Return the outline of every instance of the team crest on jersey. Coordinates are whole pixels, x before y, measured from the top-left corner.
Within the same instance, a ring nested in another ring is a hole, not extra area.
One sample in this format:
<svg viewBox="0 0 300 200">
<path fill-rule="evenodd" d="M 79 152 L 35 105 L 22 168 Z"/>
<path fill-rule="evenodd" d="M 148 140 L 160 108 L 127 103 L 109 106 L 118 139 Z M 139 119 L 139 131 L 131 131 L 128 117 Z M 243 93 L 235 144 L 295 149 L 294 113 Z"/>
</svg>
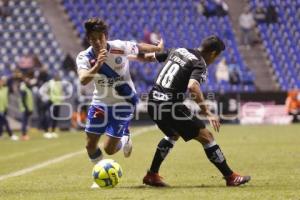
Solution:
<svg viewBox="0 0 300 200">
<path fill-rule="evenodd" d="M 117 64 L 121 64 L 122 62 L 122 57 L 119 56 L 115 58 L 115 63 Z"/>
<path fill-rule="evenodd" d="M 96 59 L 92 59 L 90 60 L 89 61 L 90 65 L 92 65 L 92 66 L 96 63 Z"/>
</svg>

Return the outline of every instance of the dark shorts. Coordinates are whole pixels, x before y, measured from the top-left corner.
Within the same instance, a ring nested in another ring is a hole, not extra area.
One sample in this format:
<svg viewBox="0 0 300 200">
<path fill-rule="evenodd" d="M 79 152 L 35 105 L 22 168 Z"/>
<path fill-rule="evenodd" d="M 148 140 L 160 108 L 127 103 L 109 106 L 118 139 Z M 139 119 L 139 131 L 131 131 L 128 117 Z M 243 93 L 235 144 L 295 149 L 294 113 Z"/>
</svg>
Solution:
<svg viewBox="0 0 300 200">
<path fill-rule="evenodd" d="M 183 103 L 174 103 L 170 102 L 160 101 L 149 99 L 148 104 L 148 113 L 153 121 L 156 123 L 159 128 L 165 135 L 169 137 L 174 136 L 178 134 L 186 141 L 188 141 L 194 138 L 198 135 L 200 129 L 205 129 L 205 124 L 202 120 L 198 119 L 196 115 L 192 113 L 190 109 L 186 107 Z"/>
</svg>

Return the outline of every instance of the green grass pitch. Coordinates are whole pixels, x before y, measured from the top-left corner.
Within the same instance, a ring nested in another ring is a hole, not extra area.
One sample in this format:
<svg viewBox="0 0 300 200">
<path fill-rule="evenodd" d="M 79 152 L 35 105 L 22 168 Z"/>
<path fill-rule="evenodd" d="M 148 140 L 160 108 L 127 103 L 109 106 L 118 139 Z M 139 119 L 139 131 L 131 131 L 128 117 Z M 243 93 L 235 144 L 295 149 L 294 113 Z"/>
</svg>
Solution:
<svg viewBox="0 0 300 200">
<path fill-rule="evenodd" d="M 37 132 L 31 132 L 32 140 L 25 142 L 14 142 L 5 137 L 0 142 L 0 200 L 42 200 L 47 199 L 51 200 L 62 199 L 78 200 L 115 199 L 144 200 L 153 199 L 158 200 L 172 199 L 187 200 L 191 199 L 220 200 L 235 200 L 239 199 L 254 200 L 300 200 L 300 125 L 280 126 L 223 126 L 220 134 L 215 134 L 217 142 L 221 147 L 231 167 L 236 171 L 242 174 L 248 174 L 252 176 L 251 182 L 244 186 L 237 188 L 227 188 L 221 175 L 207 159 L 201 145 L 194 141 L 187 143 L 179 140 L 161 168 L 161 174 L 171 186 L 170 188 L 152 188 L 142 185 L 142 179 L 151 161 L 158 142 L 163 135 L 155 128 L 134 137 L 134 148 L 131 158 L 124 158 L 121 152 L 109 157 L 114 159 L 121 164 L 124 174 L 118 186 L 112 189 L 89 189 L 93 179 L 91 175 L 92 165 L 84 152 L 85 138 L 84 133 L 61 133 L 59 139 L 46 140 Z M 22 175 L 7 178 L 3 176 L 25 169 L 31 169 L 42 163 L 81 150 L 82 152 L 70 158 L 46 165 L 30 172 L 26 172 Z M 133 128 L 132 133 L 138 132 L 140 128 Z"/>
</svg>

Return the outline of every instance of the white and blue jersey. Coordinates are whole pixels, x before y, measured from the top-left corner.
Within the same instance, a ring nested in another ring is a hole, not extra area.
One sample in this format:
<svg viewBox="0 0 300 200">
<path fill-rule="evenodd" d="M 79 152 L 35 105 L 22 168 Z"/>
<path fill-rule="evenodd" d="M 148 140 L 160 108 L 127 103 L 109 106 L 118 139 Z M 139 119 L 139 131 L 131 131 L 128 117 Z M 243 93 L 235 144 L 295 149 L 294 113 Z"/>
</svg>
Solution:
<svg viewBox="0 0 300 200">
<path fill-rule="evenodd" d="M 122 135 L 128 133 L 128 127 L 130 119 L 134 111 L 134 107 L 138 101 L 135 88 L 130 75 L 129 68 L 129 61 L 127 58 L 128 55 L 138 55 L 138 48 L 136 42 L 115 40 L 107 42 L 108 51 L 106 60 L 98 72 L 93 79 L 94 87 L 92 102 L 88 112 L 88 121 L 86 125 L 86 132 L 100 134 L 107 132 L 108 135 L 115 137 L 122 137 Z M 96 57 L 91 46 L 89 48 L 79 53 L 76 59 L 77 69 L 90 69 L 96 61 Z"/>
</svg>

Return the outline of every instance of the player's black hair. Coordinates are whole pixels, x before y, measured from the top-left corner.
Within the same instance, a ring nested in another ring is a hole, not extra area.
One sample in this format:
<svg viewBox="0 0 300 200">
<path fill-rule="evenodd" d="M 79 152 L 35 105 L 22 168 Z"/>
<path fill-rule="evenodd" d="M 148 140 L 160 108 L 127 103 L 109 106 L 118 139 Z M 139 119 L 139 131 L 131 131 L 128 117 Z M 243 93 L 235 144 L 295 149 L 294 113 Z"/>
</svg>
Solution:
<svg viewBox="0 0 300 200">
<path fill-rule="evenodd" d="M 87 36 L 92 32 L 100 32 L 104 33 L 107 38 L 108 34 L 108 27 L 106 23 L 101 19 L 99 18 L 94 17 L 92 18 L 91 18 L 85 21 L 84 25 L 86 32 Z"/>
<path fill-rule="evenodd" d="M 202 43 L 200 48 L 202 52 L 210 53 L 214 51 L 218 52 L 216 53 L 218 54 L 223 51 L 225 50 L 225 46 L 224 42 L 217 36 L 213 35 L 204 39 Z"/>
</svg>

